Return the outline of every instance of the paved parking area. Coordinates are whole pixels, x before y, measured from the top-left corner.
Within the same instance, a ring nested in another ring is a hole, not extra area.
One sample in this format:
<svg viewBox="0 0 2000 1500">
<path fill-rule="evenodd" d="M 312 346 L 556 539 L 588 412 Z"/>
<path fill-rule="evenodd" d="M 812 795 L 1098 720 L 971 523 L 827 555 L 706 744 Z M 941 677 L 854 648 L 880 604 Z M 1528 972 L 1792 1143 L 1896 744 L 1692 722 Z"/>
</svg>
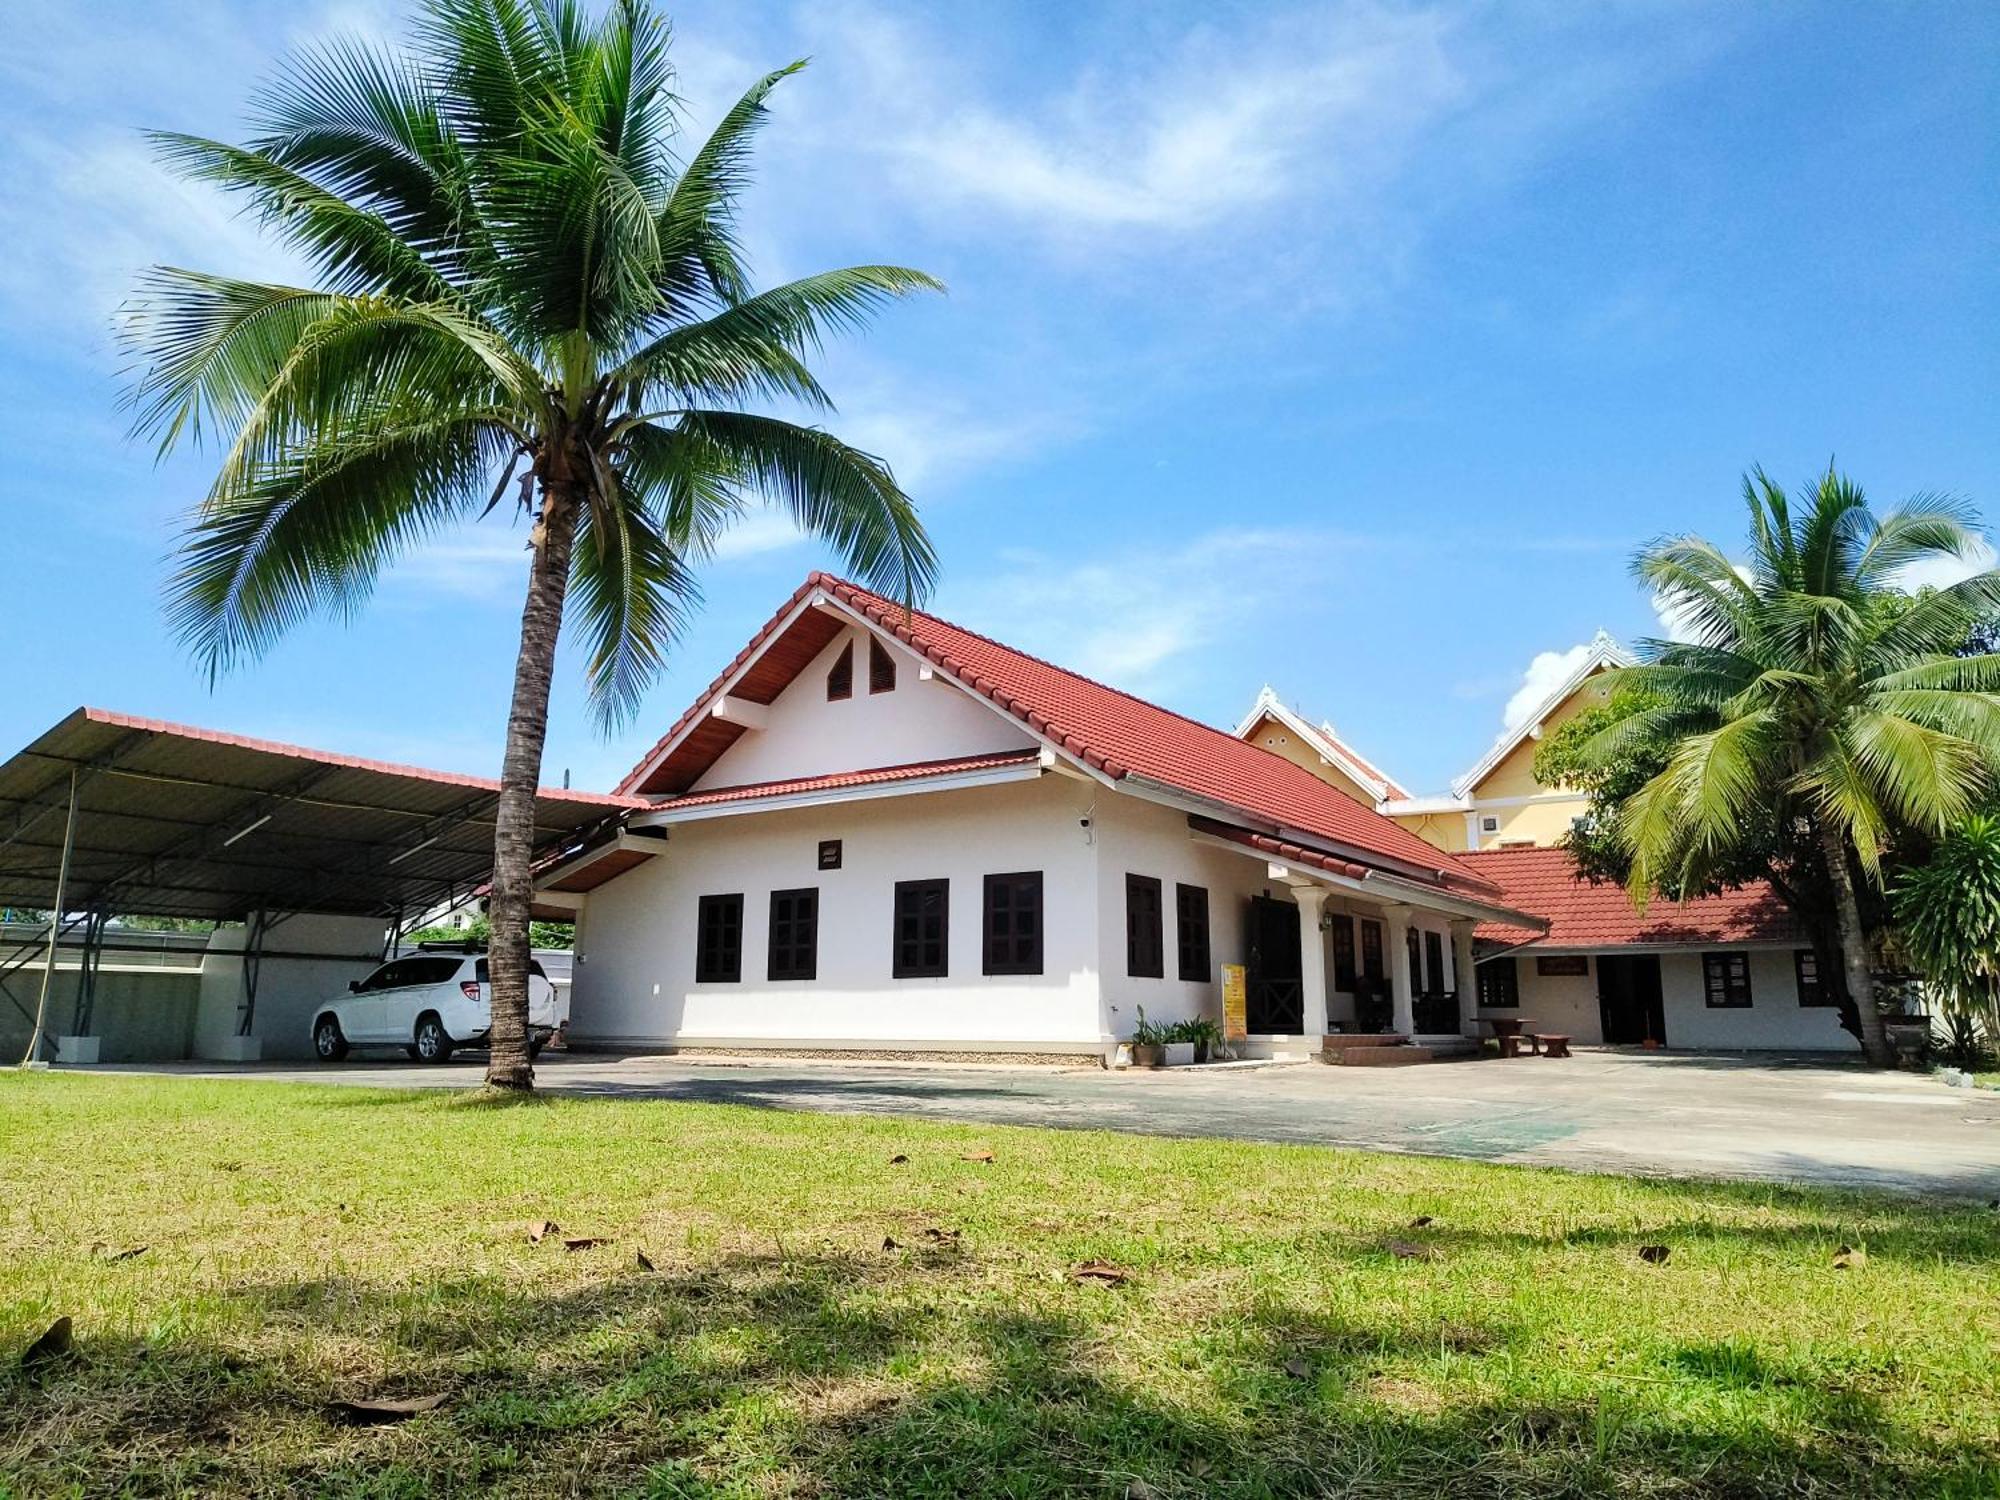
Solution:
<svg viewBox="0 0 2000 1500">
<path fill-rule="evenodd" d="M 540 1086 L 565 1093 L 732 1103 L 764 1107 L 1342 1146 L 1624 1173 L 1733 1177 L 1861 1186 L 1989 1200 L 2000 1198 L 2000 1093 L 1948 1087 L 1924 1075 L 1873 1072 L 1838 1060 L 1585 1051 L 1566 1061 L 1493 1059 L 1382 1069 L 1300 1065 L 1120 1073 L 954 1065 L 734 1061 L 647 1056 L 545 1055 L 537 1069 Z M 134 1071 L 392 1087 L 471 1087 L 480 1083 L 482 1060 L 475 1054 L 439 1068 L 368 1058 L 333 1066 L 171 1064 Z"/>
</svg>

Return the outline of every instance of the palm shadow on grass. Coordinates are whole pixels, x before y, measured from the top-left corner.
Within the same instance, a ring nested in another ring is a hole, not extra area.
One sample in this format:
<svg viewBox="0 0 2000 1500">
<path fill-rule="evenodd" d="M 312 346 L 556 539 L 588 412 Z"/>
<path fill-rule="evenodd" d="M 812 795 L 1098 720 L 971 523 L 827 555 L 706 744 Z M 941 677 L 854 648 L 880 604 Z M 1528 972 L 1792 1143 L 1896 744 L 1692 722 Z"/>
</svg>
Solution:
<svg viewBox="0 0 2000 1500">
<path fill-rule="evenodd" d="M 1586 1397 L 1502 1399 L 1489 1388 L 1455 1399 L 1409 1374 L 1423 1360 L 1499 1361 L 1527 1335 L 1501 1322 L 1413 1327 L 1391 1307 L 1346 1321 L 1275 1298 L 1209 1309 L 1153 1361 L 1143 1390 L 1119 1368 L 1118 1350 L 1146 1309 L 1135 1293 L 1050 1281 L 999 1312 L 965 1293 L 979 1258 L 924 1250 L 881 1255 L 737 1255 L 694 1270 L 649 1275 L 621 1267 L 580 1288 L 540 1294 L 476 1275 L 401 1287 L 357 1279 L 282 1281 L 241 1287 L 229 1300 L 257 1331 L 237 1349 L 160 1332 L 153 1340 L 79 1336 L 75 1359 L 37 1386 L 0 1376 L 11 1433 L 0 1437 L 0 1473 L 27 1493 L 548 1494 L 956 1496 L 1158 1496 L 1987 1494 L 2000 1482 L 2000 1456 L 1894 1428 L 1868 1391 L 1815 1378 L 1754 1349 L 1689 1344 L 1646 1377 L 1728 1392 L 1728 1426 L 1607 1381 Z M 332 1396 L 448 1393 L 445 1409 L 388 1429 L 341 1426 L 328 1415 Z"/>
</svg>

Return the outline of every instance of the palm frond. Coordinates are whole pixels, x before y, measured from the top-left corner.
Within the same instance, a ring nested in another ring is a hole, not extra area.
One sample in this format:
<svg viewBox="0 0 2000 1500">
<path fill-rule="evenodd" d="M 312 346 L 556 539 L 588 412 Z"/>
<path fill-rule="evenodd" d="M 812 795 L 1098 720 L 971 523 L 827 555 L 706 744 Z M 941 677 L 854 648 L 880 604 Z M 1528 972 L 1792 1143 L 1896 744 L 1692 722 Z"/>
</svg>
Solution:
<svg viewBox="0 0 2000 1500">
<path fill-rule="evenodd" d="M 749 295 L 749 281 L 732 228 L 735 201 L 749 181 L 750 150 L 756 133 L 769 116 L 765 101 L 781 81 L 806 67 L 805 58 L 761 77 L 729 110 L 686 165 L 660 213 L 662 242 L 670 247 L 666 262 L 681 271 L 673 283 L 675 288 L 690 284 L 686 263 L 692 262 L 724 303 L 739 302 Z"/>
<path fill-rule="evenodd" d="M 788 511 L 802 529 L 833 546 L 859 580 L 879 593 L 912 605 L 926 598 L 936 578 L 936 556 L 912 505 L 882 461 L 844 443 L 829 433 L 769 417 L 735 412 L 693 411 L 682 414 L 678 427 L 702 438 L 731 460 L 745 484 Z"/>
<path fill-rule="evenodd" d="M 604 503 L 587 509 L 576 541 L 570 598 L 584 633 L 591 708 L 601 728 L 608 730 L 628 721 L 663 667 L 669 649 L 678 641 L 701 597 L 697 583 L 665 535 L 641 507 Z"/>
<path fill-rule="evenodd" d="M 1965 501 L 1948 495 L 1926 493 L 1911 497 L 1876 525 L 1855 561 L 1853 573 L 1856 586 L 1894 585 L 1900 572 L 1914 562 L 1938 558 L 1962 559 L 1975 556 L 1983 539 L 1976 528 L 1974 513 Z"/>
</svg>

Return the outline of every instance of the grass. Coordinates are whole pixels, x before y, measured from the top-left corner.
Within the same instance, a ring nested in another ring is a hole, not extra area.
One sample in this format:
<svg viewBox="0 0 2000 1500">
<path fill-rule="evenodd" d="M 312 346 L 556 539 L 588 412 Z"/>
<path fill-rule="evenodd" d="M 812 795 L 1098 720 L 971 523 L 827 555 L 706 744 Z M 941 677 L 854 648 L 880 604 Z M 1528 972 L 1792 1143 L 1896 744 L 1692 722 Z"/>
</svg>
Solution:
<svg viewBox="0 0 2000 1500">
<path fill-rule="evenodd" d="M 482 1108 L 452 1097 L 244 1083 L 16 1074 L 1 1080 L 0 1489 L 18 1493 L 757 1496 L 1990 1495 L 2000 1492 L 2000 1215 L 1974 1208 L 1785 1188 L 1648 1182 L 1339 1151 L 834 1117 L 643 1101 L 560 1101 Z M 333 1399 L 444 1394 L 442 1408 L 394 1426 L 340 1425 Z M 60 1313 L 74 1317 L 75 1353 L 31 1384 L 15 1356 Z M 525 1234 L 541 1218 L 609 1243 L 573 1252 Z M 1092 1258 L 1129 1270 L 1125 1285 L 1080 1284 L 1070 1272 Z M 1836 1270 L 1840 1247 L 1865 1247 L 1865 1263 Z"/>
</svg>

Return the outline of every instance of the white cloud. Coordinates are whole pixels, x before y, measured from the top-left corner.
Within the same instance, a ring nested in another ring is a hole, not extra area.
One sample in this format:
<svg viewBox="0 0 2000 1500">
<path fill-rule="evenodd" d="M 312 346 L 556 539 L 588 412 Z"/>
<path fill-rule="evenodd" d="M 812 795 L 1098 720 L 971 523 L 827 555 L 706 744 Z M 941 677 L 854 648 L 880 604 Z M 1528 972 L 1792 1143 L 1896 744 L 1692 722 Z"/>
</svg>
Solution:
<svg viewBox="0 0 2000 1500">
<path fill-rule="evenodd" d="M 1940 556 L 1909 564 L 1896 575 L 1896 586 L 1911 594 L 1923 588 L 1945 588 L 2000 565 L 2000 555 L 1990 543 L 1981 537 L 1964 557 Z"/>
<path fill-rule="evenodd" d="M 1183 661 L 1217 638 L 1256 619 L 1271 598 L 1324 581 L 1335 557 L 1367 542 L 1320 532 L 1276 531 L 1217 531 L 1173 548 L 1120 547 L 1116 560 L 1063 564 L 1039 553 L 1019 552 L 1003 557 L 1001 570 L 985 581 L 949 589 L 940 609 L 947 616 L 1126 691 L 1158 698 L 1170 695 Z M 1244 578 L 1258 578 L 1259 589 L 1243 588 Z"/>
<path fill-rule="evenodd" d="M 1581 643 L 1562 651 L 1544 651 L 1533 657 L 1520 682 L 1503 709 L 1503 736 L 1524 726 L 1548 698 L 1589 659 L 1593 649 L 1589 643 Z"/>
</svg>

